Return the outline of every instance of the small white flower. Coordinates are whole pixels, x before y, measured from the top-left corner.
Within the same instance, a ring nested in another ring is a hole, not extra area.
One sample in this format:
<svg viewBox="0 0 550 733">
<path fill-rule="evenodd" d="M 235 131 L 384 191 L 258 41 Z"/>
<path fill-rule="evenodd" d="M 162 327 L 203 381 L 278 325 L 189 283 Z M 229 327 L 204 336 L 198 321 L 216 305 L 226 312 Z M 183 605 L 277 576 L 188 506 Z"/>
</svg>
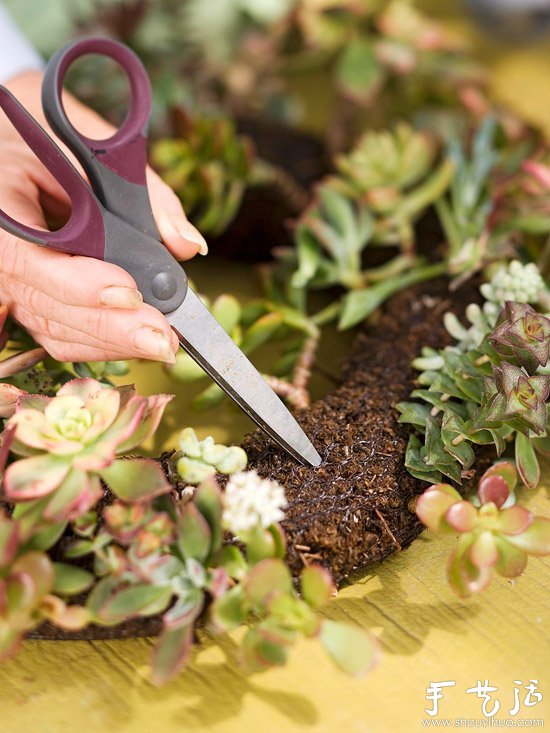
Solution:
<svg viewBox="0 0 550 733">
<path fill-rule="evenodd" d="M 517 260 L 513 260 L 507 267 L 500 268 L 493 276 L 490 282 L 482 285 L 480 291 L 487 300 L 501 306 L 507 301 L 522 303 L 537 303 L 541 294 L 545 289 L 544 281 L 537 267 L 534 263 L 523 264 Z"/>
<path fill-rule="evenodd" d="M 274 480 L 262 479 L 255 470 L 235 473 L 227 483 L 223 498 L 224 506 L 222 521 L 225 528 L 236 536 L 257 527 L 267 528 L 271 525 L 280 521 L 284 518 L 283 508 L 287 506 L 283 487 Z"/>
</svg>

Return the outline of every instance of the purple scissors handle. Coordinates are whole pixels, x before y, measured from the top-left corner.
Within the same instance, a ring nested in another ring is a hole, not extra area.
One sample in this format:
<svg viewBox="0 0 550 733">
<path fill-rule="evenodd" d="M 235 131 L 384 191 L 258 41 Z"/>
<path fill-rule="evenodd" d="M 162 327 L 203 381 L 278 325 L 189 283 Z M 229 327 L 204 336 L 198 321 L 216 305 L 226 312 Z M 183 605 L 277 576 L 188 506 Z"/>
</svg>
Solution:
<svg viewBox="0 0 550 733">
<path fill-rule="evenodd" d="M 152 95 L 148 75 L 138 57 L 126 46 L 109 38 L 91 37 L 69 43 L 53 55 L 46 68 L 42 89 L 42 103 L 47 120 L 56 134 L 75 155 L 83 167 L 98 198 L 109 211 L 158 239 L 159 235 L 153 217 L 147 189 L 146 175 L 147 157 L 147 129 L 151 107 Z M 119 64 L 127 76 L 130 87 L 130 103 L 126 117 L 119 129 L 109 139 L 97 140 L 86 137 L 72 125 L 64 108 L 62 96 L 64 79 L 69 68 L 78 58 L 90 54 L 96 54 L 109 57 Z"/>
<path fill-rule="evenodd" d="M 0 85 L 0 107 L 34 153 L 70 195 L 72 206 L 70 218 L 62 228 L 54 232 L 35 229 L 17 221 L 0 209 L 0 225 L 16 236 L 43 246 L 47 246 L 66 253 L 87 255 L 99 259 L 105 259 L 105 231 L 103 218 L 96 198 L 79 174 L 59 148 L 35 120 L 8 90 Z"/>
<path fill-rule="evenodd" d="M 178 307 L 184 299 L 187 291 L 187 280 L 183 269 L 161 242 L 111 212 L 99 201 L 69 160 L 44 130 L 8 90 L 0 85 L 0 106 L 26 143 L 66 191 L 71 201 L 72 209 L 68 222 L 57 231 L 40 230 L 18 222 L 0 208 L 0 226 L 20 238 L 70 254 L 94 257 L 120 266 L 133 276 L 145 301 L 164 313 L 169 313 Z"/>
</svg>

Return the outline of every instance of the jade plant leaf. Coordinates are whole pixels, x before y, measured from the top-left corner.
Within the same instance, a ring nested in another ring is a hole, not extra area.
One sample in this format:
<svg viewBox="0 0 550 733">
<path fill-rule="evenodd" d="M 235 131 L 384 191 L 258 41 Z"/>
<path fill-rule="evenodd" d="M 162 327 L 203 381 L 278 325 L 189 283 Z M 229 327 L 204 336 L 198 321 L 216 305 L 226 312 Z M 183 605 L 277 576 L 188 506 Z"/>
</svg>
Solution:
<svg viewBox="0 0 550 733">
<path fill-rule="evenodd" d="M 224 545 L 218 557 L 219 565 L 224 568 L 230 577 L 239 580 L 245 577 L 248 570 L 248 565 L 243 554 L 239 548 L 234 545 Z"/>
<path fill-rule="evenodd" d="M 368 41 L 360 39 L 346 45 L 336 67 L 336 82 L 342 93 L 360 103 L 365 103 L 369 101 L 378 89 L 384 78 L 384 71 L 377 58 L 373 45 Z"/>
<path fill-rule="evenodd" d="M 77 566 L 64 563 L 57 562 L 53 564 L 55 574 L 54 587 L 54 592 L 63 595 L 73 595 L 84 592 L 94 583 L 94 576 L 86 570 Z"/>
<path fill-rule="evenodd" d="M 248 613 L 248 608 L 242 585 L 236 585 L 213 602 L 210 610 L 211 620 L 215 627 L 221 631 L 228 631 L 237 627 L 245 623 Z"/>
<path fill-rule="evenodd" d="M 157 643 L 153 652 L 151 681 L 156 685 L 161 685 L 176 675 L 185 665 L 189 657 L 192 648 L 193 636 L 193 627 L 190 625 L 176 628 L 172 630 L 167 630 L 162 634 Z"/>
<path fill-rule="evenodd" d="M 300 577 L 300 583 L 302 595 L 305 601 L 313 608 L 319 608 L 326 604 L 336 593 L 336 588 L 332 577 L 328 571 L 319 564 L 309 564 L 303 571 Z"/>
<path fill-rule="evenodd" d="M 212 533 L 207 522 L 194 503 L 189 503 L 183 507 L 180 517 L 178 519 L 178 531 L 179 529 L 177 544 L 185 558 L 193 558 L 202 563 L 208 556 L 210 551 L 212 538 Z"/>
<path fill-rule="evenodd" d="M 287 566 L 280 559 L 265 559 L 253 566 L 245 581 L 245 588 L 247 596 L 252 606 L 259 609 L 264 608 L 269 599 L 272 595 L 280 593 L 283 594 L 290 593 L 292 589 L 292 579 Z"/>
<path fill-rule="evenodd" d="M 102 621 L 110 623 L 115 623 L 120 622 L 137 614 L 146 614 L 148 608 L 154 604 L 163 603 L 167 605 L 171 599 L 172 593 L 171 589 L 166 587 L 158 587 L 143 583 L 124 588 L 114 593 L 103 605 L 98 612 L 98 618 Z"/>
<path fill-rule="evenodd" d="M 535 488 L 538 484 L 540 477 L 540 467 L 532 441 L 522 433 L 517 432 L 515 442 L 515 455 L 517 468 L 523 482 L 530 488 Z"/>
<path fill-rule="evenodd" d="M 209 479 L 200 485 L 194 497 L 194 503 L 210 527 L 211 533 L 211 552 L 214 553 L 220 548 L 222 539 L 221 519 L 222 511 L 221 496 L 220 491 L 215 480 Z"/>
<path fill-rule="evenodd" d="M 112 464 L 101 470 L 101 476 L 113 492 L 123 501 L 133 503 L 147 502 L 156 496 L 169 492 L 171 488 L 162 469 L 158 463 L 151 459 L 140 458 L 130 460 L 124 459 L 116 459 Z"/>
<path fill-rule="evenodd" d="M 372 637 L 358 627 L 340 623 L 330 620 L 325 620 L 322 625 L 319 638 L 323 646 L 335 664 L 347 673 L 356 676 L 365 675 L 377 661 L 379 653 L 377 644 Z"/>
</svg>

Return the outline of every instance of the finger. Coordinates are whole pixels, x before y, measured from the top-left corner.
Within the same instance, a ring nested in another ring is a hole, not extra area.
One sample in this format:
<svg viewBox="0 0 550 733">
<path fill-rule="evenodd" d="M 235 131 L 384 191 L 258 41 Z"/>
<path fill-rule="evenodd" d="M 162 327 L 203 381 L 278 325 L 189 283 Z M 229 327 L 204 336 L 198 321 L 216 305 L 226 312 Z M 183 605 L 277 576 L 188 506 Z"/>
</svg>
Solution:
<svg viewBox="0 0 550 733">
<path fill-rule="evenodd" d="M 57 320 L 30 311 L 20 304 L 15 304 L 12 309 L 12 315 L 18 322 L 22 326 L 37 339 L 41 342 L 45 339 L 52 341 L 90 347 L 108 353 L 117 353 L 120 358 L 134 358 L 136 353 L 126 350 L 118 344 L 106 343 L 94 336 Z"/>
<path fill-rule="evenodd" d="M 148 189 L 154 217 L 162 239 L 168 248 L 177 259 L 186 260 L 198 253 L 206 255 L 208 251 L 208 247 L 204 238 L 196 228 L 187 220 L 180 201 L 176 195 L 151 168 L 147 168 L 147 175 Z"/>
<path fill-rule="evenodd" d="M 101 305 L 124 308 L 136 308 L 141 306 L 142 298 L 132 277 L 120 267 L 91 258 L 69 255 L 37 246 L 18 239 L 8 234 L 0 233 L 0 260 L 2 264 L 2 272 L 0 276 L 0 288 L 12 290 L 16 283 L 25 284 L 67 305 L 90 307 Z"/>
<path fill-rule="evenodd" d="M 114 361 L 127 359 L 127 356 L 117 351 L 96 348 L 81 344 L 56 341 L 47 337 L 31 334 L 35 340 L 43 346 L 51 357 L 62 362 L 81 362 Z"/>
<path fill-rule="evenodd" d="M 142 357 L 170 363 L 174 361 L 174 354 L 178 347 L 177 338 L 164 317 L 156 309 L 146 305 L 135 311 L 127 311 L 103 308 L 90 308 L 68 307 L 36 291 L 30 299 L 26 293 L 11 309 L 14 316 L 23 326 L 34 333 L 40 333 L 51 339 L 62 341 L 72 341 L 94 347 L 115 350 L 124 354 L 125 358 Z"/>
</svg>

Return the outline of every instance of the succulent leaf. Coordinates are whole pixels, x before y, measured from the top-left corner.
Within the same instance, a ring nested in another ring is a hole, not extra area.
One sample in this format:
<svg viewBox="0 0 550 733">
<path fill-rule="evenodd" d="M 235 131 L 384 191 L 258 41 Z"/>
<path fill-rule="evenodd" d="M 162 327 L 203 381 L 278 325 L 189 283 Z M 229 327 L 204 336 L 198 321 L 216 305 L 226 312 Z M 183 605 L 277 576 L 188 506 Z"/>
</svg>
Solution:
<svg viewBox="0 0 550 733">
<path fill-rule="evenodd" d="M 159 638 L 153 652 L 151 680 L 155 685 L 159 686 L 164 684 L 178 673 L 185 665 L 189 657 L 192 648 L 193 634 L 193 629 L 192 625 L 188 625 L 165 630 Z"/>
<path fill-rule="evenodd" d="M 332 577 L 325 568 L 318 564 L 309 564 L 302 572 L 300 579 L 301 592 L 304 599 L 311 607 L 316 609 L 325 605 L 336 592 L 336 589 Z"/>
<path fill-rule="evenodd" d="M 356 676 L 364 676 L 378 660 L 379 652 L 378 647 L 371 637 L 360 628 L 326 619 L 322 624 L 319 636 L 321 643 L 335 664 L 349 674 Z"/>
</svg>

